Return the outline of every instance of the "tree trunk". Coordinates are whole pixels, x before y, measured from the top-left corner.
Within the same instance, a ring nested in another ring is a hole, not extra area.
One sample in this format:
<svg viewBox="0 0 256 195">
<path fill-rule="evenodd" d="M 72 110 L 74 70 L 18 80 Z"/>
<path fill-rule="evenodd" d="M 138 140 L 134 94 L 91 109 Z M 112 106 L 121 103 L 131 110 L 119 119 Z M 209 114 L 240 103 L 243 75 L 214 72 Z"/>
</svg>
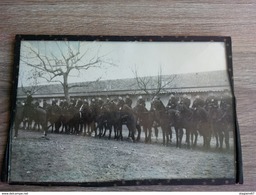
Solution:
<svg viewBox="0 0 256 195">
<path fill-rule="evenodd" d="M 70 101 L 69 89 L 68 84 L 68 75 L 67 74 L 63 74 L 63 79 L 64 83 L 63 81 L 63 87 L 65 98 L 69 103 Z"/>
</svg>

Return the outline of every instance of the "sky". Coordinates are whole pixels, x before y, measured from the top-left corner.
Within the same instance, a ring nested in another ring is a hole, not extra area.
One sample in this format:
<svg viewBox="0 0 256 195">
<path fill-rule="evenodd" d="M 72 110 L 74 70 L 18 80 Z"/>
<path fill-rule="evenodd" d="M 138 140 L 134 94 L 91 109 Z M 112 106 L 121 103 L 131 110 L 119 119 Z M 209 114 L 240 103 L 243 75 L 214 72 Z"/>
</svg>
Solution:
<svg viewBox="0 0 256 195">
<path fill-rule="evenodd" d="M 72 49 L 75 53 L 79 50 L 81 56 L 85 54 L 81 61 L 78 63 L 81 65 L 94 61 L 98 56 L 102 62 L 101 68 L 91 68 L 85 71 L 80 71 L 75 70 L 70 73 L 69 83 L 89 81 L 93 81 L 98 79 L 105 80 L 128 78 L 135 78 L 134 70 L 137 70 L 138 76 L 157 76 L 161 67 L 163 76 L 164 75 L 222 70 L 226 70 L 226 66 L 225 47 L 224 43 L 218 42 L 100 42 L 102 41 L 83 42 L 71 41 L 73 42 L 55 41 L 22 41 L 21 46 L 21 54 L 19 78 L 19 86 L 28 86 L 34 83 L 32 74 L 36 75 L 35 69 L 32 68 L 26 63 L 35 64 L 41 63 L 40 62 L 33 51 L 37 52 L 46 59 L 59 59 L 60 61 L 64 58 L 61 55 L 68 56 L 68 48 Z M 50 84 L 37 76 L 37 84 Z M 62 77 L 57 77 L 54 81 L 62 80 Z"/>
</svg>

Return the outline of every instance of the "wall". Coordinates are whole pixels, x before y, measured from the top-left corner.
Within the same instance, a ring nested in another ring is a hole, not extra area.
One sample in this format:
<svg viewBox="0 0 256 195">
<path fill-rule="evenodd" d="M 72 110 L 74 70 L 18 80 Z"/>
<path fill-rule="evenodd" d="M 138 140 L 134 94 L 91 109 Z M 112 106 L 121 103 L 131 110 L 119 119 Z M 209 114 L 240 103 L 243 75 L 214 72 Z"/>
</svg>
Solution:
<svg viewBox="0 0 256 195">
<path fill-rule="evenodd" d="M 6 145 L 10 114 L 10 100 L 12 81 L 12 66 L 14 54 L 13 50 L 15 34 L 64 34 L 87 35 L 155 35 L 159 36 L 170 35 L 180 36 L 199 35 L 218 36 L 220 35 L 232 37 L 234 79 L 237 104 L 237 112 L 241 135 L 244 170 L 244 185 L 208 186 L 140 186 L 101 188 L 58 187 L 28 186 L 10 186 L 4 183 L 0 183 L 0 189 L 7 191 L 13 190 L 38 191 L 72 190 L 85 191 L 120 190 L 124 191 L 133 190 L 142 190 L 187 191 L 255 191 L 256 175 L 256 158 L 254 154 L 256 134 L 255 129 L 256 101 L 255 102 L 256 90 L 256 82 L 255 78 L 256 74 L 255 66 L 256 46 L 256 38 L 255 34 L 256 28 L 256 2 L 253 0 L 235 0 L 231 1 L 217 0 L 214 1 L 210 0 L 175 1 L 167 0 L 155 1 L 151 0 L 131 1 L 121 1 L 116 0 L 110 1 L 93 0 L 83 1 L 76 0 L 72 1 L 34 0 L 12 0 L 14 1 L 0 0 L 0 7 L 0 124 L 0 158 L 3 159 L 4 151 Z"/>
</svg>

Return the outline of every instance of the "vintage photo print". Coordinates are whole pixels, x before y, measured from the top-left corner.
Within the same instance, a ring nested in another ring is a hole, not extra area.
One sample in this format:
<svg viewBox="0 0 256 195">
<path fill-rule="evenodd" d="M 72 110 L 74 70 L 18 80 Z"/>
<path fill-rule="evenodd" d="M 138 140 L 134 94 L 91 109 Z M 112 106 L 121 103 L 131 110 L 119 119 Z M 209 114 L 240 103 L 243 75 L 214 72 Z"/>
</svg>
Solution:
<svg viewBox="0 0 256 195">
<path fill-rule="evenodd" d="M 8 167 L 8 180 L 10 184 L 74 185 L 95 186 L 118 185 L 174 184 L 227 184 L 242 183 L 242 166 L 239 131 L 237 123 L 233 83 L 231 41 L 231 37 L 159 37 L 47 36 L 17 35 L 15 52 L 13 102 L 12 117 L 9 140 Z"/>
</svg>

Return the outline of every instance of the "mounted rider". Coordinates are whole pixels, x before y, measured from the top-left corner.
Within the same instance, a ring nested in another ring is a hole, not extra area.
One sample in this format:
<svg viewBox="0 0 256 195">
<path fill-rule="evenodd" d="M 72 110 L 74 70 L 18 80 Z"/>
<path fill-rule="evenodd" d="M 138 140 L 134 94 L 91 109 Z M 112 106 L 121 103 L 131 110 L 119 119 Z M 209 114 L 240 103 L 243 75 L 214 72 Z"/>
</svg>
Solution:
<svg viewBox="0 0 256 195">
<path fill-rule="evenodd" d="M 162 101 L 161 101 L 159 96 L 155 96 L 153 99 L 152 103 L 151 104 L 151 110 L 155 110 L 160 111 L 165 110 L 165 107 Z"/>
<path fill-rule="evenodd" d="M 132 100 L 128 94 L 125 99 L 125 104 L 129 106 L 131 109 L 132 105 Z"/>
<path fill-rule="evenodd" d="M 196 110 L 196 109 L 201 108 L 203 108 L 205 104 L 204 100 L 203 100 L 198 94 L 193 102 L 192 107 L 192 108 Z"/>
<path fill-rule="evenodd" d="M 231 107 L 232 107 L 232 96 L 229 94 L 228 93 L 224 94 L 221 98 L 220 103 L 220 107 L 222 110 L 226 110 Z"/>
<path fill-rule="evenodd" d="M 218 99 L 214 94 L 210 94 L 207 98 L 205 102 L 205 106 L 206 110 L 209 110 L 211 108 L 215 108 L 216 110 L 219 106 L 218 103 Z"/>
<path fill-rule="evenodd" d="M 122 108 L 125 103 L 125 102 L 121 96 L 119 96 L 118 99 L 117 104 L 118 110 L 122 110 Z"/>
<path fill-rule="evenodd" d="M 144 107 L 146 106 L 146 105 L 145 101 L 142 96 L 139 96 L 137 100 L 137 103 L 135 104 L 140 105 Z"/>
<path fill-rule="evenodd" d="M 178 97 L 177 97 L 173 94 L 171 94 L 169 98 L 169 100 L 166 106 L 167 109 L 176 109 L 178 102 Z"/>
<path fill-rule="evenodd" d="M 190 98 L 189 98 L 185 93 L 181 99 L 181 103 L 187 107 L 185 108 L 190 108 L 191 102 Z"/>
<path fill-rule="evenodd" d="M 31 106 L 33 101 L 33 98 L 30 90 L 29 90 L 26 92 L 27 96 L 25 101 L 25 105 Z"/>
</svg>

